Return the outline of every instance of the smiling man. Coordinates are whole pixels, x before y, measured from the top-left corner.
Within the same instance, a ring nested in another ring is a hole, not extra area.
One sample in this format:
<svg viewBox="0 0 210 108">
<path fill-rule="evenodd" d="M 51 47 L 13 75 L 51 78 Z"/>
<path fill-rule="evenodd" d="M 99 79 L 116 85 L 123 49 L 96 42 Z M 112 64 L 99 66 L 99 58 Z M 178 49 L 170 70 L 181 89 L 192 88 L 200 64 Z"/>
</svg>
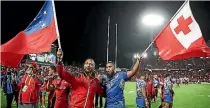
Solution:
<svg viewBox="0 0 210 108">
<path fill-rule="evenodd" d="M 69 95 L 69 99 L 72 101 L 69 101 L 69 108 L 92 108 L 94 107 L 93 100 L 94 102 L 94 97 L 96 93 L 102 96 L 104 91 L 103 90 L 99 83 L 99 79 L 95 78 L 94 72 L 95 68 L 95 63 L 93 59 L 89 58 L 85 60 L 84 65 L 84 71 L 83 71 L 76 77 L 71 74 L 71 73 L 66 71 L 62 62 L 63 54 L 63 52 L 59 48 L 57 55 L 58 59 L 58 63 L 57 70 L 59 74 L 60 78 L 64 80 L 70 84 L 72 88 L 71 95 Z"/>
<path fill-rule="evenodd" d="M 106 80 L 104 84 L 104 87 L 106 91 L 106 99 L 105 108 L 125 108 L 125 102 L 123 93 L 124 87 L 124 85 L 125 81 L 126 81 L 137 73 L 140 67 L 140 60 L 141 62 L 140 56 L 138 56 L 135 64 L 131 70 L 126 72 L 117 72 L 115 71 L 115 67 L 113 62 L 109 62 L 106 64 L 106 68 L 107 76 Z"/>
</svg>

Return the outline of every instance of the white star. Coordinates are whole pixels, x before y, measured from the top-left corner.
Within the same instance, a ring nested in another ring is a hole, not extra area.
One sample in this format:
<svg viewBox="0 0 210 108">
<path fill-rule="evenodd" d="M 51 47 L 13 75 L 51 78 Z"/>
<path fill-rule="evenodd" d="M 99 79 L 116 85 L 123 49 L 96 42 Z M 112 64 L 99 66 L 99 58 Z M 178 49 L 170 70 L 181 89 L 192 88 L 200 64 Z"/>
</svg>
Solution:
<svg viewBox="0 0 210 108">
<path fill-rule="evenodd" d="M 37 18 L 34 18 L 34 22 L 36 19 Z"/>
<path fill-rule="evenodd" d="M 46 12 L 45 10 L 43 14 L 47 14 L 47 10 Z"/>
<path fill-rule="evenodd" d="M 40 24 L 42 21 L 39 21 Z"/>
<path fill-rule="evenodd" d="M 42 26 L 42 28 L 46 26 L 44 22 L 41 26 Z"/>
</svg>

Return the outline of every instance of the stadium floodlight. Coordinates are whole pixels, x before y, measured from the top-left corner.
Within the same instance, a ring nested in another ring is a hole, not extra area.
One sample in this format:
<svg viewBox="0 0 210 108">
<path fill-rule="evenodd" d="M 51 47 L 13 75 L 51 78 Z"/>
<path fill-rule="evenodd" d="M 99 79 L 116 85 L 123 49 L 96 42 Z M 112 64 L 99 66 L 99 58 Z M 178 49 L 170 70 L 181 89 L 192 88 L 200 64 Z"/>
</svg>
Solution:
<svg viewBox="0 0 210 108">
<path fill-rule="evenodd" d="M 147 58 L 147 53 L 144 53 L 143 56 L 143 58 Z"/>
<path fill-rule="evenodd" d="M 202 59 L 204 57 L 199 57 Z"/>
<path fill-rule="evenodd" d="M 137 58 L 137 54 L 134 54 L 133 58 L 134 56 L 135 60 Z"/>
<path fill-rule="evenodd" d="M 161 15 L 155 14 L 147 14 L 149 15 L 145 15 L 142 20 L 142 23 L 148 26 L 158 26 L 163 24 L 164 19 Z"/>
<path fill-rule="evenodd" d="M 205 57 L 208 58 L 210 57 Z"/>
</svg>

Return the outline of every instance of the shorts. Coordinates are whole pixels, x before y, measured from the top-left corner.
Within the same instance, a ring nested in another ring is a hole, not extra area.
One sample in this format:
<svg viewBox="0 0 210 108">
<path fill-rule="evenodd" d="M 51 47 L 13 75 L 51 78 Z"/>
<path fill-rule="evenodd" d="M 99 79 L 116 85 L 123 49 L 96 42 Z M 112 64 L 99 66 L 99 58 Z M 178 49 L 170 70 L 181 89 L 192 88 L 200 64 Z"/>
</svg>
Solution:
<svg viewBox="0 0 210 108">
<path fill-rule="evenodd" d="M 136 98 L 136 103 L 138 108 L 144 108 L 145 106 L 145 100 L 142 96 L 141 98 Z"/>
<path fill-rule="evenodd" d="M 173 97 L 171 93 L 170 92 L 166 94 L 164 94 L 164 102 L 169 103 L 173 103 Z"/>
<path fill-rule="evenodd" d="M 109 103 L 107 104 L 106 102 L 105 107 L 106 108 L 125 108 L 125 105 L 123 101 L 119 101 L 114 103 Z"/>
<path fill-rule="evenodd" d="M 142 107 L 137 105 L 137 108 L 144 108 L 146 107 Z"/>
</svg>

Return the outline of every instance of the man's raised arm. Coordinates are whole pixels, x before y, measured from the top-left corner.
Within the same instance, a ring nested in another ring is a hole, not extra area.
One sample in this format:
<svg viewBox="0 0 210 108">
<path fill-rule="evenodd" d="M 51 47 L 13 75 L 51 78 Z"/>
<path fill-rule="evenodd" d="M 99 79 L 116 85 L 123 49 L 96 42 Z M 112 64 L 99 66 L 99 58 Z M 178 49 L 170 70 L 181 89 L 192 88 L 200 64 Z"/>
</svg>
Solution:
<svg viewBox="0 0 210 108">
<path fill-rule="evenodd" d="M 57 56 L 58 63 L 57 64 L 57 71 L 59 75 L 61 78 L 62 79 L 66 81 L 72 85 L 73 87 L 74 83 L 76 83 L 76 79 L 75 78 L 71 73 L 66 71 L 64 68 L 63 61 L 62 63 L 63 53 L 61 49 L 58 49 Z"/>
<path fill-rule="evenodd" d="M 140 63 L 142 59 L 142 57 L 138 56 L 137 55 L 136 61 L 132 69 L 133 70 L 128 71 L 127 74 L 128 78 L 130 78 L 135 75 L 138 71 L 140 67 Z"/>
</svg>

